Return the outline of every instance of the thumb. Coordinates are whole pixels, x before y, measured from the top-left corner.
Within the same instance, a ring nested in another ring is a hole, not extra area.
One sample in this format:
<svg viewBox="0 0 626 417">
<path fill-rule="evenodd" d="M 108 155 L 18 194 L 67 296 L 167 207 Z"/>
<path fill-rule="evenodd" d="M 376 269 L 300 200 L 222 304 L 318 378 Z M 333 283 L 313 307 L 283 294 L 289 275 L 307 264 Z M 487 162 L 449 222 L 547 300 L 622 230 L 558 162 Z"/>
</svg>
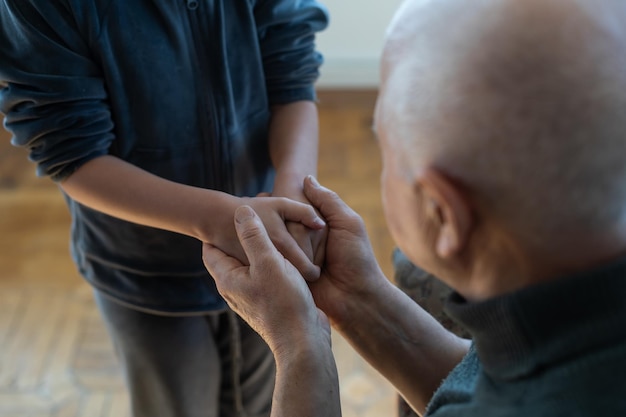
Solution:
<svg viewBox="0 0 626 417">
<path fill-rule="evenodd" d="M 322 217 L 328 221 L 340 219 L 347 216 L 352 216 L 356 214 L 335 192 L 325 187 L 321 186 L 317 180 L 312 176 L 310 175 L 305 178 L 303 190 L 305 195 L 311 204 L 318 210 Z"/>
<path fill-rule="evenodd" d="M 270 238 L 261 220 L 250 206 L 241 206 L 236 209 L 234 217 L 236 231 L 241 245 L 249 261 L 251 269 L 260 263 L 275 260 L 282 256 L 275 247 Z"/>
</svg>

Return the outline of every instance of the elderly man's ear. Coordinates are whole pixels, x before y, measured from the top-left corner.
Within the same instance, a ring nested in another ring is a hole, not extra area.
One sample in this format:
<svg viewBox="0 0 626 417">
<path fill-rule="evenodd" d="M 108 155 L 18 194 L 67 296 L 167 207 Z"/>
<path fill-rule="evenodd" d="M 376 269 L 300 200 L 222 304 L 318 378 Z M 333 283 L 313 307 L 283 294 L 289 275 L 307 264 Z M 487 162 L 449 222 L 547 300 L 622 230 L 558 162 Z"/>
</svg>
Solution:
<svg viewBox="0 0 626 417">
<path fill-rule="evenodd" d="M 423 219 L 433 239 L 435 253 L 444 260 L 452 261 L 466 249 L 472 231 L 473 219 L 471 207 L 462 190 L 455 182 L 436 169 L 428 168 L 421 173 L 417 179 L 417 190 L 421 195 L 424 206 L 425 219 Z"/>
</svg>

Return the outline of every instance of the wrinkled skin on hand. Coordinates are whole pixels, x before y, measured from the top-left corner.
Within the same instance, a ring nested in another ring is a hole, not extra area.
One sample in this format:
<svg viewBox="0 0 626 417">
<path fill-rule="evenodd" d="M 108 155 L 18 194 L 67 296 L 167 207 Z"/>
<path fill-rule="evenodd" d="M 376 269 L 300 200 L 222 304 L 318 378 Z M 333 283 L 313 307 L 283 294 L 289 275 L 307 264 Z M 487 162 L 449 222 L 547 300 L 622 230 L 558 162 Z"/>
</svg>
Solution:
<svg viewBox="0 0 626 417">
<path fill-rule="evenodd" d="M 376 288 L 388 283 L 377 262 L 362 219 L 359 215 L 340 199 L 336 193 L 322 186 L 313 177 L 309 177 L 305 180 L 304 189 L 305 195 L 326 221 L 328 232 L 328 236 L 326 240 L 325 258 L 320 279 L 310 284 L 310 288 L 317 306 L 326 313 L 331 321 L 336 323 L 343 322 L 345 302 L 350 297 L 361 297 L 366 294 L 377 293 Z"/>
<path fill-rule="evenodd" d="M 275 353 L 292 346 L 300 338 L 319 337 L 319 333 L 330 341 L 330 325 L 324 313 L 317 309 L 306 282 L 298 271 L 274 246 L 259 216 L 248 206 L 242 206 L 235 211 L 235 226 L 240 243 L 248 258 L 250 265 L 246 265 L 213 246 L 205 243 L 203 250 L 203 257 L 205 265 L 215 280 L 218 290 L 232 309 L 236 312 L 256 331 L 261 335 Z"/>
</svg>

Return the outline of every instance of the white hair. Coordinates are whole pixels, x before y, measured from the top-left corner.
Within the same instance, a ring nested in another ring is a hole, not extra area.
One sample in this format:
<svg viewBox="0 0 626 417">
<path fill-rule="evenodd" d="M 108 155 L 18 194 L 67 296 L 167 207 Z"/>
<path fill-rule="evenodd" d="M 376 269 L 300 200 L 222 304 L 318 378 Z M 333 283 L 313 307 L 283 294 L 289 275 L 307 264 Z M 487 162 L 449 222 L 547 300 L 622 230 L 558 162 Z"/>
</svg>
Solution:
<svg viewBox="0 0 626 417">
<path fill-rule="evenodd" d="M 623 23 L 626 19 L 626 8 L 621 0 L 606 0 L 602 8 L 581 7 L 589 3 L 582 0 L 478 0 L 469 7 L 466 2 L 441 0 L 437 3 L 407 1 L 391 26 L 386 57 L 388 64 L 384 98 L 384 121 L 395 143 L 403 149 L 404 165 L 414 172 L 428 165 L 437 167 L 469 188 L 476 199 L 493 215 L 512 226 L 522 239 L 539 247 L 586 233 L 610 233 L 626 227 L 626 34 Z M 459 13 L 464 2 L 468 13 Z"/>
</svg>

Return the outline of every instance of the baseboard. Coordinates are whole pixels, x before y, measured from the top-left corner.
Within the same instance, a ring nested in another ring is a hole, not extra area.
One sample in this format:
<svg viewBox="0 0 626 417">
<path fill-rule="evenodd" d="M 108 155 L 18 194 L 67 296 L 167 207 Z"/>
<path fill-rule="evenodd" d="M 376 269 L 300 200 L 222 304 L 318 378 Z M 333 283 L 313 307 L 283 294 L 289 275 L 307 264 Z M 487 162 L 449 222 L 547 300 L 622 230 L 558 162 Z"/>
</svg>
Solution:
<svg viewBox="0 0 626 417">
<path fill-rule="evenodd" d="M 374 109 L 377 97 L 377 90 L 369 88 L 332 87 L 317 87 L 318 105 L 320 109 L 341 109 L 345 110 L 347 108 L 363 110 L 365 114 L 373 114 Z"/>
<path fill-rule="evenodd" d="M 335 59 L 327 57 L 324 64 L 321 69 L 321 76 L 317 83 L 317 88 L 328 89 L 377 89 L 379 82 L 379 63 L 378 59 Z"/>
</svg>

